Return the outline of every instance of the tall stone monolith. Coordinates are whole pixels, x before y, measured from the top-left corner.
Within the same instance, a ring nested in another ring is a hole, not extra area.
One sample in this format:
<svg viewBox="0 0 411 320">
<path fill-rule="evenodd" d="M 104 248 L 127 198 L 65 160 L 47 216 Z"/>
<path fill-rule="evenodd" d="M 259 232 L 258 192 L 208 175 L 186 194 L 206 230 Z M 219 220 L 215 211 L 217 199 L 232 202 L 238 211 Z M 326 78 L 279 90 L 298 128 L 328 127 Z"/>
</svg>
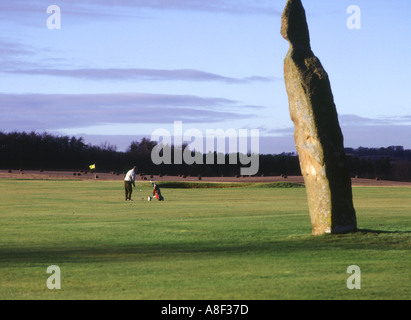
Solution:
<svg viewBox="0 0 411 320">
<path fill-rule="evenodd" d="M 341 233 L 353 231 L 357 229 L 355 210 L 353 205 L 351 179 L 345 156 L 342 132 L 340 126 L 328 75 L 318 59 L 313 53 L 311 49 L 309 32 L 304 8 L 300 0 L 288 0 L 282 16 L 281 34 L 290 44 L 290 48 L 284 62 L 284 77 L 289 100 L 290 115 L 295 127 L 294 137 L 307 192 L 310 215 L 313 228 L 313 234 L 317 235 L 327 233 Z"/>
</svg>

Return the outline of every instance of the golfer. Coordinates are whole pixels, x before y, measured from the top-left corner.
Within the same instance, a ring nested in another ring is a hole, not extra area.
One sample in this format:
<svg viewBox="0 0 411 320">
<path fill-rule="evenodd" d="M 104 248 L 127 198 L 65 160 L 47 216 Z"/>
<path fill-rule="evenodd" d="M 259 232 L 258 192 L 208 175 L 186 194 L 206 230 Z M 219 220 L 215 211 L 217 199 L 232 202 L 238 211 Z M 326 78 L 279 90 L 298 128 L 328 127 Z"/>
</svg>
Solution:
<svg viewBox="0 0 411 320">
<path fill-rule="evenodd" d="M 137 169 L 135 165 L 132 169 L 127 172 L 125 178 L 124 178 L 125 198 L 126 201 L 132 201 L 131 198 L 132 193 L 133 189 L 133 185 L 135 188 L 135 181 Z"/>
</svg>

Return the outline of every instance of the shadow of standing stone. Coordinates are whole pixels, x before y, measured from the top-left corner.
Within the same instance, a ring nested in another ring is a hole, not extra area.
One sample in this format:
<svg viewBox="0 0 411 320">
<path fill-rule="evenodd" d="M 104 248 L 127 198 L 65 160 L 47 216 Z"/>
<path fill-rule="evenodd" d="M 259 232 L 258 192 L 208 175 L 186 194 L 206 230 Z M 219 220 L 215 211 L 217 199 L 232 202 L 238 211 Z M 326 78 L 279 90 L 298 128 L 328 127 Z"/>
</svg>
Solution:
<svg viewBox="0 0 411 320">
<path fill-rule="evenodd" d="M 294 137 L 307 192 L 310 215 L 314 236 L 326 233 L 342 233 L 355 231 L 357 227 L 355 210 L 353 205 L 351 181 L 344 150 L 343 137 L 340 126 L 328 75 L 318 59 L 311 50 L 309 31 L 304 8 L 300 0 L 288 0 L 282 16 L 281 34 L 290 44 L 290 48 L 284 62 L 284 77 L 289 101 L 290 115 L 295 127 Z"/>
</svg>

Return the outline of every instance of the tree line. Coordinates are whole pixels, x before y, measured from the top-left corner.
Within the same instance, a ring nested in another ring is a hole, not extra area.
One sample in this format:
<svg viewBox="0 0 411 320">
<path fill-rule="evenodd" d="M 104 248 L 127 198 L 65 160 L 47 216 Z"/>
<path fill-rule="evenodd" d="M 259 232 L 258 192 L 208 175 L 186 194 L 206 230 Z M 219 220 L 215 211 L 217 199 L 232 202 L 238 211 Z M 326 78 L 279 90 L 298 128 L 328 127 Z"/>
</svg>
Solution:
<svg viewBox="0 0 411 320">
<path fill-rule="evenodd" d="M 122 173 L 129 170 L 131 166 L 137 165 L 139 173 L 150 175 L 191 176 L 205 177 L 210 176 L 239 176 L 242 165 L 239 160 L 234 165 L 229 162 L 230 154 L 213 154 L 215 164 L 207 164 L 206 155 L 202 155 L 204 164 L 167 164 L 155 165 L 151 159 L 151 152 L 157 143 L 145 138 L 139 141 L 133 141 L 125 152 L 117 151 L 116 147 L 107 143 L 97 146 L 85 143 L 84 139 L 80 137 L 58 136 L 45 133 L 27 132 L 16 132 L 6 133 L 0 132 L 0 168 L 12 170 L 20 169 L 25 170 L 87 170 L 90 164 L 96 164 L 97 172 L 117 172 Z M 365 148 L 361 147 L 357 149 L 350 148 L 346 149 L 347 160 L 352 177 L 404 181 L 411 181 L 411 150 L 407 150 L 400 146 L 392 146 L 387 148 Z M 280 154 L 259 154 L 259 171 L 257 175 L 264 176 L 284 176 L 301 175 L 298 156 L 293 153 L 284 153 Z M 217 158 L 222 156 L 225 161 L 219 161 L 223 164 L 217 164 Z M 237 160 L 240 154 L 236 154 Z"/>
</svg>

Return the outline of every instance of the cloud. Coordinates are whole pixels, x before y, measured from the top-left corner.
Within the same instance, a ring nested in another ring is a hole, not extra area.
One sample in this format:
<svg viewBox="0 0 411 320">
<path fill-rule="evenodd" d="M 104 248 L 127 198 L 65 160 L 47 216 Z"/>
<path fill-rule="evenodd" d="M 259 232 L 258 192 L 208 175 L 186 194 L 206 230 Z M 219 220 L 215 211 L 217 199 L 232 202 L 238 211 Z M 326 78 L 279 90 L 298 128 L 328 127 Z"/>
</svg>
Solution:
<svg viewBox="0 0 411 320">
<path fill-rule="evenodd" d="M 6 73 L 33 75 L 43 75 L 59 77 L 65 77 L 78 78 L 90 80 L 137 80 L 160 81 L 215 81 L 236 84 L 255 82 L 268 82 L 276 80 L 276 78 L 260 77 L 254 76 L 241 79 L 229 77 L 202 71 L 190 69 L 169 70 L 151 69 L 142 69 L 136 68 L 128 69 L 109 68 L 105 69 L 33 69 L 11 70 L 5 70 Z"/>
<path fill-rule="evenodd" d="M 117 151 L 126 151 L 130 145 L 132 141 L 139 141 L 143 138 L 151 138 L 151 134 L 145 135 L 103 135 L 81 134 L 76 134 L 75 137 L 82 137 L 87 144 L 97 145 L 101 145 L 107 142 L 111 145 L 115 145 L 117 147 Z M 260 154 L 279 154 L 285 152 L 292 152 L 297 153 L 294 145 L 294 141 L 292 137 L 260 137 L 259 145 L 260 149 Z M 204 140 L 204 146 L 207 144 Z"/>
<path fill-rule="evenodd" d="M 281 16 L 281 11 L 271 1 L 265 0 L 256 1 L 240 0 L 222 0 L 214 1 L 192 0 L 125 0 L 121 1 L 113 0 L 84 0 L 80 1 L 64 0 L 60 0 L 57 4 L 61 8 L 63 13 L 75 16 L 112 17 L 121 17 L 128 16 L 133 17 L 143 10 L 169 11 L 169 10 L 218 13 L 272 15 Z M 47 7 L 51 4 L 40 0 L 14 0 L 12 1 L 4 1 L 1 6 L 0 17 L 10 20 L 14 17 L 22 17 L 26 20 L 29 16 L 45 14 Z M 128 11 L 135 8 L 133 12 Z"/>
<path fill-rule="evenodd" d="M 350 114 L 352 115 L 340 115 L 340 123 L 344 136 L 345 146 L 356 148 L 361 146 L 366 147 L 386 147 L 394 145 L 401 145 L 407 148 L 411 148 L 411 142 L 409 138 L 411 135 L 411 116 L 388 116 L 375 119 L 364 117 Z"/>
<path fill-rule="evenodd" d="M 164 10 L 182 10 L 197 11 L 218 12 L 222 12 L 234 14 L 242 14 L 246 13 L 257 14 L 273 14 L 280 15 L 279 10 L 274 9 L 271 1 L 263 1 L 231 0 L 208 1 L 198 0 L 159 0 L 155 1 L 149 0 L 140 0 L 134 1 L 130 0 L 121 2 L 113 0 L 97 0 L 96 3 L 107 6 L 117 6 L 134 7 L 147 9 Z"/>
<path fill-rule="evenodd" d="M 394 145 L 400 145 L 411 149 L 411 141 L 409 138 L 411 135 L 411 116 L 406 115 L 399 117 L 389 116 L 377 119 L 369 118 L 351 114 L 349 115 L 339 115 L 340 124 L 344 137 L 344 143 L 345 147 L 350 147 L 357 148 L 361 146 L 366 147 L 386 147 Z M 266 130 L 264 134 L 268 140 L 285 142 L 290 143 L 294 133 L 294 127 Z"/>
<path fill-rule="evenodd" d="M 21 43 L 17 41 L 0 38 L 0 70 L 7 72 L 6 70 L 12 65 L 16 68 L 16 67 L 21 68 L 28 68 L 33 67 L 32 62 L 24 61 L 26 59 L 34 54 L 35 54 L 35 50 L 31 47 L 27 45 Z"/>
<path fill-rule="evenodd" d="M 411 135 L 411 126 L 399 125 L 389 125 L 383 126 L 376 125 L 372 126 L 354 126 L 342 127 L 344 135 L 345 147 L 350 147 L 354 148 L 363 147 L 386 147 L 394 145 L 401 145 L 408 149 L 411 149 L 411 143 L 409 138 Z M 296 152 L 295 144 L 293 134 L 294 128 L 279 130 L 283 134 L 268 135 L 260 135 L 260 154 L 279 154 L 285 152 Z M 84 137 L 87 142 L 98 145 L 106 141 L 117 146 L 119 151 L 124 151 L 130 144 L 134 140 L 140 140 L 143 136 L 109 135 L 92 135 L 82 134 L 78 136 Z M 145 137 L 150 138 L 150 134 Z"/>
<path fill-rule="evenodd" d="M 29 45 L 22 43 L 18 41 L 0 38 L 0 72 L 9 73 L 11 67 L 16 70 L 17 69 L 21 69 L 21 70 L 38 67 L 38 63 L 34 62 L 35 58 L 33 57 L 38 53 L 39 49 L 36 49 Z"/>
<path fill-rule="evenodd" d="M 359 126 L 378 125 L 383 125 L 389 123 L 388 119 L 374 119 L 350 114 L 348 115 L 340 115 L 339 118 L 340 125 L 345 126 Z"/>
<path fill-rule="evenodd" d="M 236 101 L 220 98 L 208 98 L 186 95 L 147 94 L 143 93 L 115 93 L 113 94 L 0 94 L 0 103 L 2 111 L 2 130 L 11 131 L 15 130 L 22 131 L 57 130 L 63 128 L 77 128 L 105 124 L 128 124 L 171 123 L 177 119 L 188 123 L 203 123 L 229 121 L 236 119 L 249 119 L 254 115 L 237 112 L 238 109 L 245 109 Z"/>
<path fill-rule="evenodd" d="M 411 149 L 411 145 L 409 137 L 411 136 L 411 125 L 375 125 L 373 126 L 354 126 L 342 127 L 344 135 L 345 146 L 350 147 L 357 148 L 361 146 L 364 147 L 386 147 L 396 145 L 400 145 Z"/>
<path fill-rule="evenodd" d="M 289 136 L 293 135 L 294 131 L 294 127 L 287 127 L 285 128 L 279 128 L 271 129 L 263 128 L 262 132 L 263 131 L 265 135 L 272 136 L 280 137 Z"/>
<path fill-rule="evenodd" d="M 409 138 L 411 135 L 411 125 L 392 125 L 350 125 L 348 126 L 342 125 L 342 129 L 344 136 L 344 146 L 353 148 L 364 147 L 376 148 L 396 145 L 400 145 L 411 150 L 411 142 Z M 292 127 L 282 129 L 267 131 L 265 132 L 260 130 L 260 154 L 278 154 L 284 152 L 296 152 L 293 134 L 294 128 Z M 95 144 L 99 144 L 107 141 L 119 147 L 119 150 L 125 150 L 133 140 L 139 140 L 143 136 L 120 136 L 116 135 L 112 136 L 106 135 L 81 135 L 89 142 Z"/>
<path fill-rule="evenodd" d="M 30 49 L 26 46 L 22 44 L 17 42 L 4 39 L 0 39 L 0 59 L 5 59 L 9 57 L 20 56 L 25 56 L 33 53 L 33 50 Z"/>
<path fill-rule="evenodd" d="M 351 115 L 343 115 L 339 116 L 339 121 L 342 126 L 377 126 L 400 125 L 404 125 L 411 124 L 411 116 L 388 116 L 381 118 L 373 118 L 363 117 L 355 115 L 349 114 Z"/>
</svg>

